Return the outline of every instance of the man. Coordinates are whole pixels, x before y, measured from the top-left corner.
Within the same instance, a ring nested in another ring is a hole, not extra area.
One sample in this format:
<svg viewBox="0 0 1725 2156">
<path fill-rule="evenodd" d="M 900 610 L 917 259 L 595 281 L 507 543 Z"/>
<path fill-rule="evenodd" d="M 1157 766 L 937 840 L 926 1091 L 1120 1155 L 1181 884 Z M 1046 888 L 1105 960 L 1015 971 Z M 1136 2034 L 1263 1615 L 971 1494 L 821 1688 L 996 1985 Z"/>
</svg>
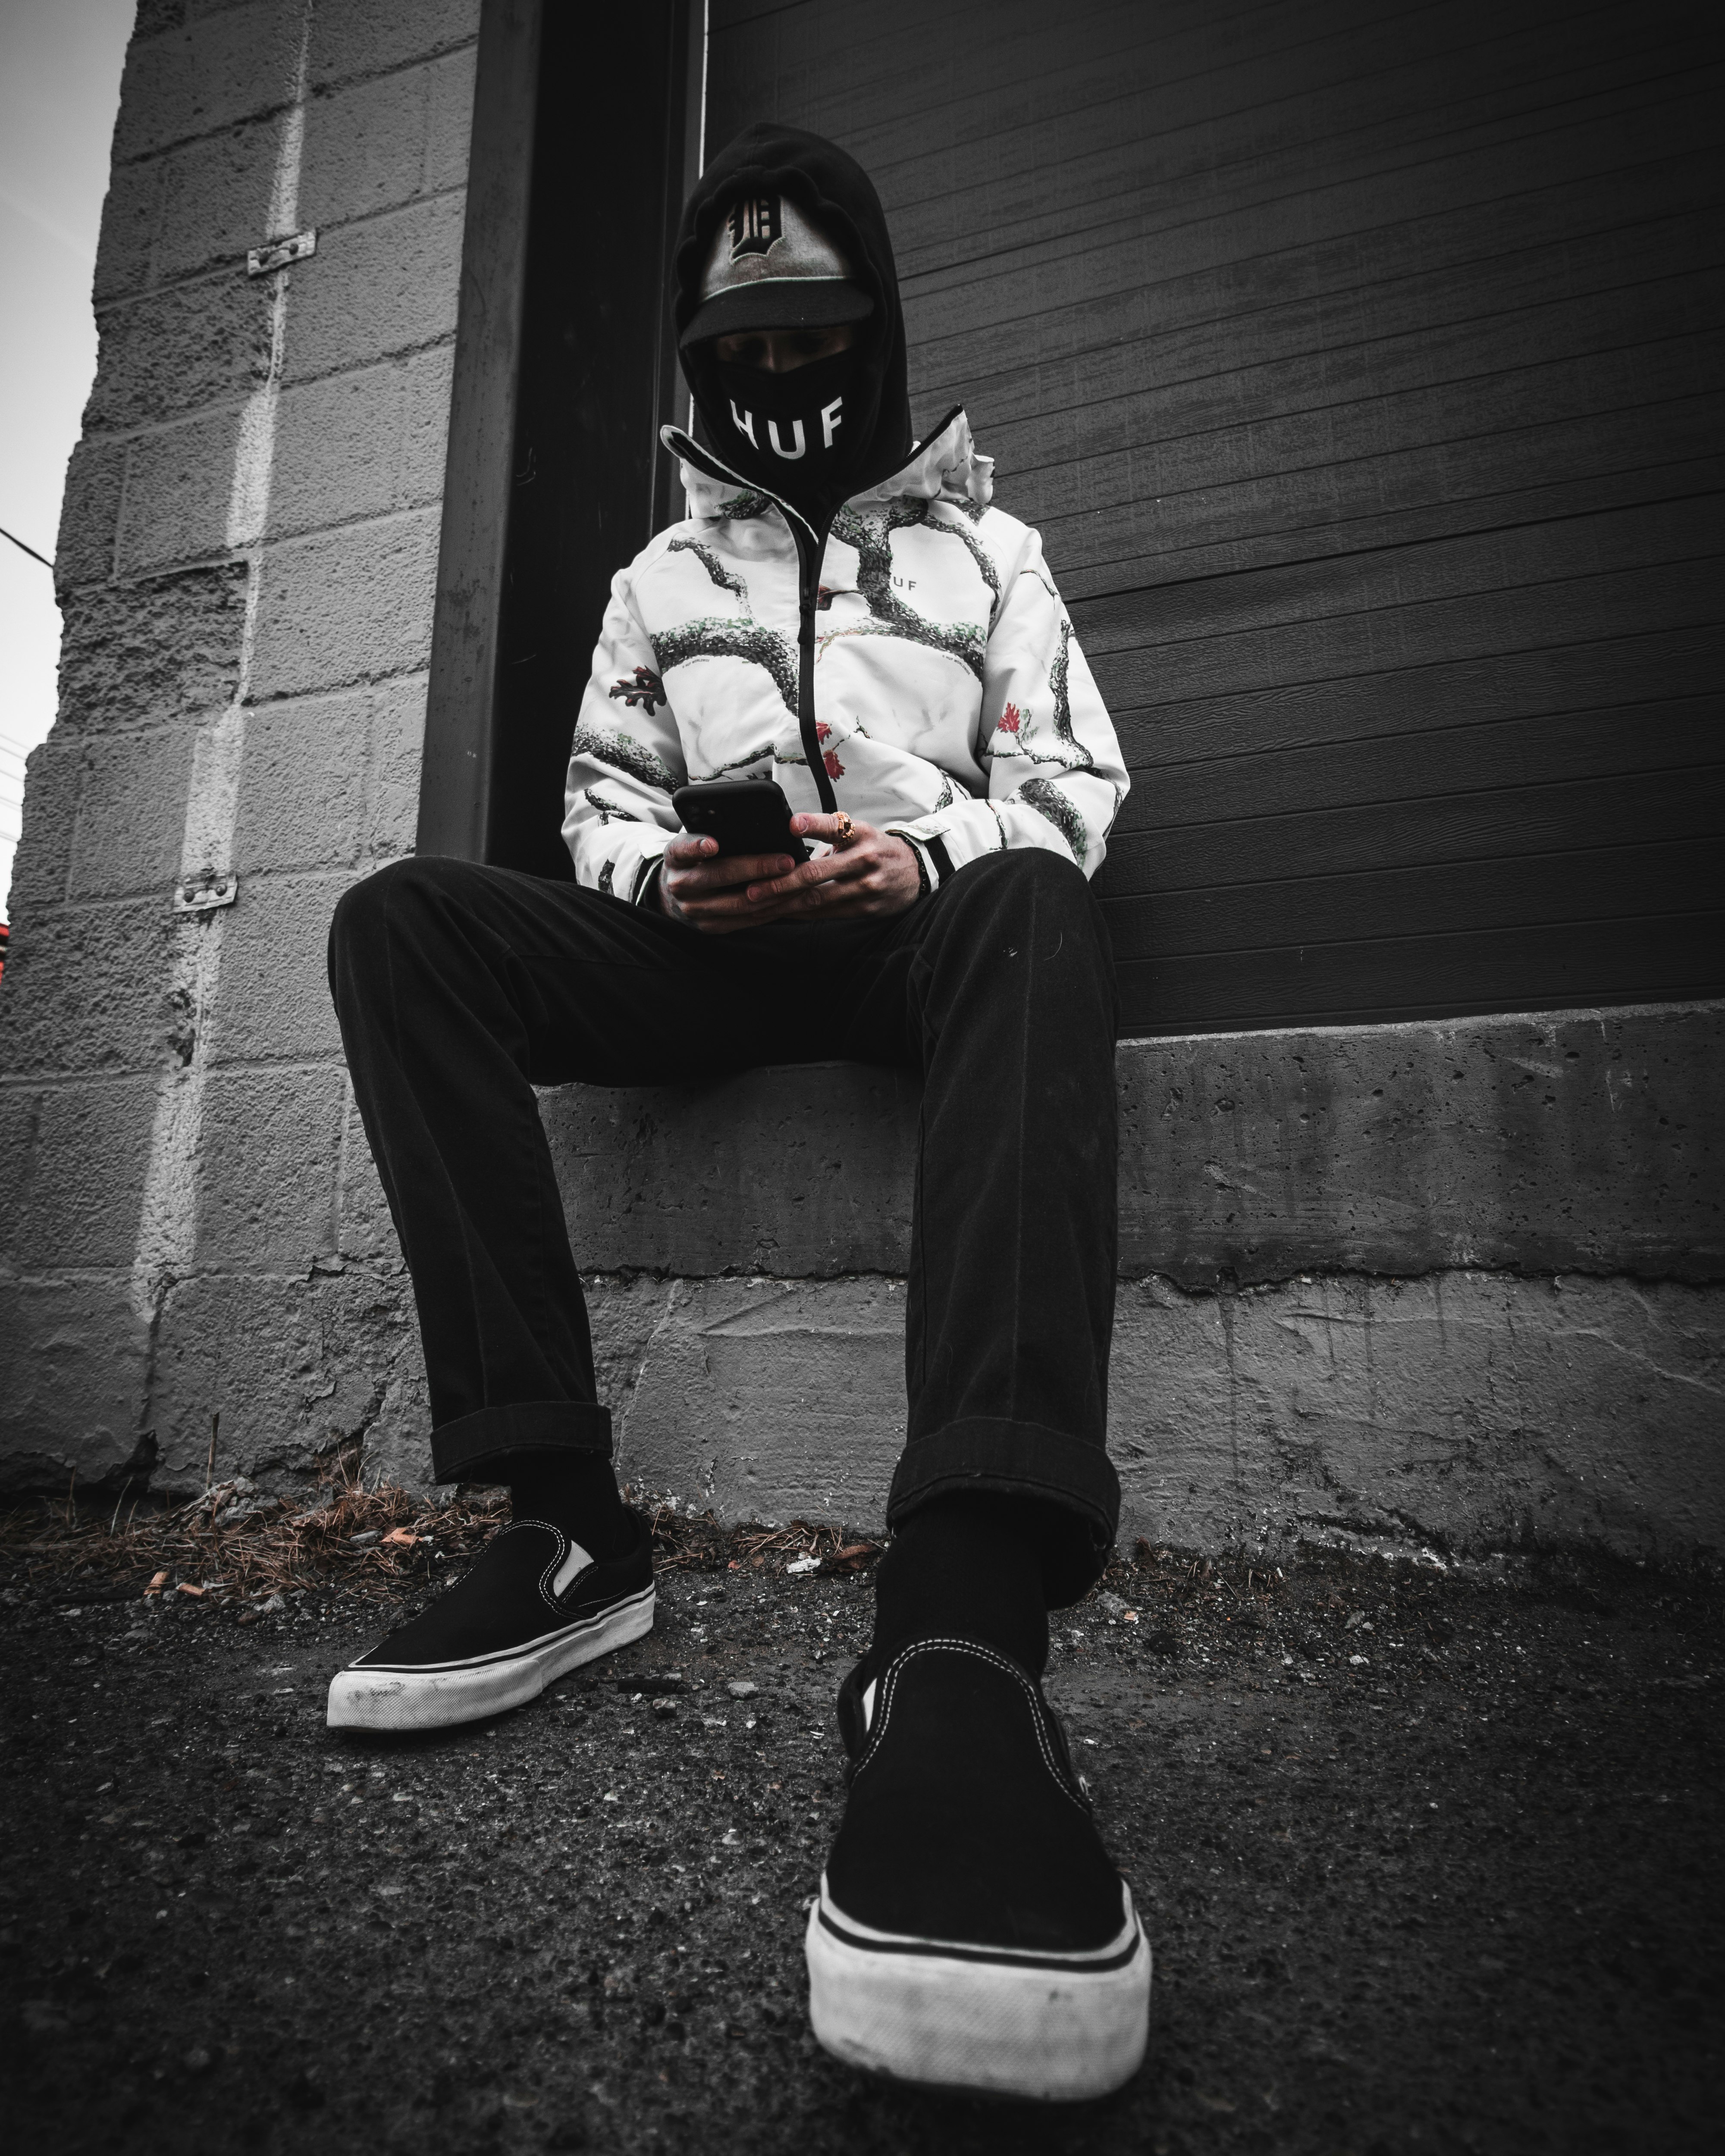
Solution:
<svg viewBox="0 0 1725 2156">
<path fill-rule="evenodd" d="M 912 2080 L 1045 2097 L 1101 2094 L 1132 2072 L 1144 2048 L 1150 1953 L 1040 1691 L 1049 1610 L 1077 1598 L 1096 1578 L 1118 1512 L 1104 1428 L 1114 1268 L 1113 983 L 1105 931 L 1087 884 L 1127 783 L 1117 742 L 1031 531 L 989 506 L 989 468 L 956 409 L 921 444 L 911 439 L 902 316 L 884 214 L 865 174 L 832 144 L 768 126 L 742 136 L 707 172 L 685 210 L 675 266 L 675 319 L 704 440 L 671 429 L 691 511 L 617 577 L 573 737 L 565 829 L 575 885 L 440 859 L 396 863 L 345 896 L 331 932 L 331 978 L 358 1101 L 415 1286 L 430 1384 L 437 1479 L 506 1481 L 513 1516 L 459 1584 L 333 1681 L 331 1722 L 377 1728 L 435 1727 L 521 1704 L 552 1677 L 650 1627 L 654 1591 L 646 1524 L 619 1502 L 578 1276 L 532 1086 L 687 1081 L 757 1064 L 839 1057 L 916 1065 L 925 1075 L 907 1328 L 908 1440 L 891 1490 L 872 1645 L 838 1700 L 852 1787 L 807 1933 L 814 2031 L 839 2056 Z M 680 829 L 674 787 L 737 773 L 777 776 L 814 857 L 729 857 Z"/>
</svg>

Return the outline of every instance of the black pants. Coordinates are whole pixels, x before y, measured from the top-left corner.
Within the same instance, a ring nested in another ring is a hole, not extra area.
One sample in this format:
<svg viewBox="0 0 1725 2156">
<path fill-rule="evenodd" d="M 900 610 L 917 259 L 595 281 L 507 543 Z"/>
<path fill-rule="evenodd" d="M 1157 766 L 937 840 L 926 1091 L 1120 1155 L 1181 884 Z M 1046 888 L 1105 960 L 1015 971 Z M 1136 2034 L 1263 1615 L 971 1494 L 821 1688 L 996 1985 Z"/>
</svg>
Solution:
<svg viewBox="0 0 1725 2156">
<path fill-rule="evenodd" d="M 552 1445 L 609 1450 L 609 1413 L 598 1403 L 583 1297 L 532 1087 L 572 1081 L 608 1086 L 690 1082 L 757 1065 L 840 1059 L 916 1067 L 923 1075 L 906 1339 L 907 1442 L 891 1490 L 890 1523 L 943 1492 L 976 1489 L 1051 1500 L 1080 1534 L 1058 1570 L 1069 1593 L 1082 1592 L 1117 1525 L 1119 1484 L 1105 1452 L 1106 1385 L 1114 1295 L 1116 1161 L 1112 968 L 1100 911 L 1077 867 L 1046 851 L 1018 850 L 975 861 L 906 911 L 883 921 L 781 926 L 711 937 L 587 888 L 446 859 L 407 859 L 352 886 L 337 906 L 331 937 L 331 980 L 358 1103 L 414 1286 L 430 1389 L 437 1479 L 471 1479 L 504 1453 Z"/>
</svg>

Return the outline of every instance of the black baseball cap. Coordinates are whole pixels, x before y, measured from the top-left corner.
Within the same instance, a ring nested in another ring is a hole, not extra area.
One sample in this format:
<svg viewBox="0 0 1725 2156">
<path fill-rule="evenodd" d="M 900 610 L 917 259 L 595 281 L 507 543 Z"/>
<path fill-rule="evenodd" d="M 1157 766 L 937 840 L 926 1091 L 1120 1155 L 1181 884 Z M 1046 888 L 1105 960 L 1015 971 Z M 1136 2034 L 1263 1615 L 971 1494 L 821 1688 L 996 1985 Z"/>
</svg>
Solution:
<svg viewBox="0 0 1725 2156">
<path fill-rule="evenodd" d="M 733 201 L 716 235 L 704 272 L 697 309 L 679 341 L 683 347 L 701 341 L 752 330 L 826 327 L 861 320 L 874 311 L 873 298 L 853 277 L 847 259 L 789 198 L 775 192 L 752 192 Z"/>
</svg>

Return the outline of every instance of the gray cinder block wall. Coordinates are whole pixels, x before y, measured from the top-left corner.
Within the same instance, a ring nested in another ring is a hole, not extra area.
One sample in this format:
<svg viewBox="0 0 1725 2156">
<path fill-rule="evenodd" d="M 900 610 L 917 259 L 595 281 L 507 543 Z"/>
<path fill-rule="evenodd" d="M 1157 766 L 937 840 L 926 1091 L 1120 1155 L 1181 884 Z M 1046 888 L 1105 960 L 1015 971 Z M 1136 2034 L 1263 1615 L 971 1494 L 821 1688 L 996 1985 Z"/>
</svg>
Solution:
<svg viewBox="0 0 1725 2156">
<path fill-rule="evenodd" d="M 32 759 L 13 897 L 13 954 L 0 992 L 0 1206 L 5 1219 L 0 1448 L 13 1482 L 113 1482 L 154 1453 L 157 1487 L 201 1481 L 215 1413 L 223 1465 L 285 1472 L 340 1433 L 407 1443 L 425 1424 L 416 1347 L 386 1214 L 353 1116 L 323 979 L 325 927 L 343 886 L 413 844 L 455 317 L 479 0 L 143 0 L 126 72 L 95 291 L 101 357 L 66 493 L 57 566 L 64 632 L 59 724 Z M 177 915 L 175 886 L 211 871 L 239 875 L 233 906 Z M 249 275 L 249 251 L 315 228 L 316 254 L 275 273 Z"/>
<path fill-rule="evenodd" d="M 341 888 L 413 844 L 454 327 L 478 0 L 144 0 L 126 80 L 96 287 L 101 363 L 68 486 L 58 571 L 66 628 L 59 723 L 31 762 L 0 1019 L 0 1475 L 12 1488 L 196 1488 L 219 1414 L 218 1469 L 295 1488 L 322 1451 L 357 1438 L 369 1472 L 422 1481 L 427 1416 L 410 1297 L 347 1086 L 323 981 L 324 930 Z M 1280 1548 L 1311 1533 L 1481 1549 L 1541 1538 L 1685 1558 L 1725 1538 L 1725 1247 L 1719 1201 L 1717 1006 L 1124 1044 L 1121 1051 L 1122 1276 L 1111 1404 L 1128 1531 L 1199 1546 Z M 732 1515 L 878 1520 L 901 1422 L 903 1276 L 917 1099 L 907 1079 L 853 1070 L 762 1074 L 694 1095 L 566 1091 L 546 1101 L 627 1472 Z M 248 252 L 315 228 L 316 254 L 254 275 Z M 177 912 L 189 887 L 234 891 L 232 904 Z"/>
</svg>

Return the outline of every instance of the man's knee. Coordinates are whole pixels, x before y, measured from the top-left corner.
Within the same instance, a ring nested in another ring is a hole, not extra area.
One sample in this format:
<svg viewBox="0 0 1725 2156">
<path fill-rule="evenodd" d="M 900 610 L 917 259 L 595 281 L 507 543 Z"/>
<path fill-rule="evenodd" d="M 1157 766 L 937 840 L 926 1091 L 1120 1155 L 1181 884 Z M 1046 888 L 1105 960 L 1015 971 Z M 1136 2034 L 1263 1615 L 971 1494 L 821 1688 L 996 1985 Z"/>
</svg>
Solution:
<svg viewBox="0 0 1725 2156">
<path fill-rule="evenodd" d="M 1094 904 L 1087 878 L 1070 855 L 1040 848 L 1019 848 L 986 855 L 968 865 L 954 876 L 952 896 L 998 914 L 1046 919 L 1091 918 Z"/>
<path fill-rule="evenodd" d="M 349 887 L 336 903 L 330 928 L 330 948 L 332 963 L 357 960 L 385 945 L 408 921 L 423 917 L 446 892 L 452 880 L 450 871 L 459 871 L 465 865 L 434 857 L 410 856 L 387 864 Z"/>
<path fill-rule="evenodd" d="M 954 878 L 944 935 L 960 952 L 972 991 L 1006 1005 L 1024 1002 L 1056 1014 L 1049 1022 L 1086 1029 L 1093 1020 L 1111 1040 L 1117 1013 L 1116 981 L 1107 930 L 1090 883 L 1071 858 L 1043 849 L 1020 849 L 984 856 L 961 869 Z"/>
</svg>

